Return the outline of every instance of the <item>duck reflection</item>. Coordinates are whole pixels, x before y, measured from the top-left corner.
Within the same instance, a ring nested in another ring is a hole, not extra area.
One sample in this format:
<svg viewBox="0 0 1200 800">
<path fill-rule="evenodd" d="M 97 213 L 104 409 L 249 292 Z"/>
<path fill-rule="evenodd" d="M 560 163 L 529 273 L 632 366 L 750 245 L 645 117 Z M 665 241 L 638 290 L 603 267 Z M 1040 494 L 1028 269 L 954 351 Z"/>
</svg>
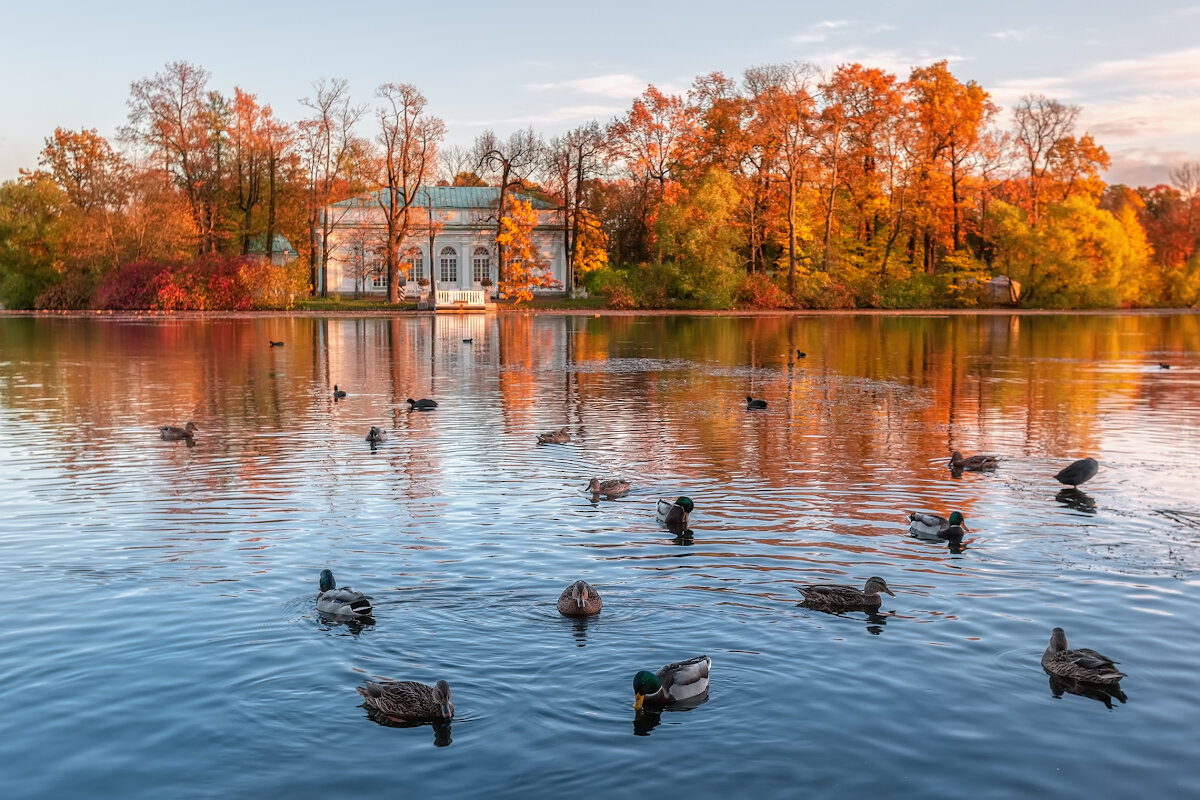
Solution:
<svg viewBox="0 0 1200 800">
<path fill-rule="evenodd" d="M 371 616 L 350 618 L 329 616 L 318 611 L 316 617 L 330 630 L 344 627 L 349 634 L 356 636 L 375 625 L 375 620 Z"/>
<path fill-rule="evenodd" d="M 1083 682 L 1078 680 L 1058 676 L 1048 673 L 1049 683 L 1052 694 L 1056 699 L 1060 699 L 1064 693 L 1068 693 L 1096 700 L 1103 703 L 1107 708 L 1112 709 L 1112 700 L 1115 699 L 1124 704 L 1128 697 L 1120 688 L 1118 684 L 1110 684 L 1106 685 Z"/>
<path fill-rule="evenodd" d="M 859 609 L 849 610 L 831 610 L 807 603 L 803 601 L 796 605 L 803 608 L 854 621 L 863 621 L 870 623 L 864 627 L 871 635 L 881 635 L 891 614 L 882 614 L 877 610 Z M 859 617 L 855 612 L 862 612 L 865 617 Z"/>
<path fill-rule="evenodd" d="M 708 694 L 706 690 L 703 694 L 665 706 L 654 707 L 646 706 L 636 710 L 633 722 L 633 733 L 637 736 L 648 736 L 652 730 L 660 724 L 662 713 L 685 712 L 694 710 L 708 700 Z"/>
<path fill-rule="evenodd" d="M 951 554 L 959 555 L 967 549 L 969 540 L 965 539 L 962 533 L 946 534 L 919 534 L 915 532 L 910 532 L 910 537 L 921 541 L 932 542 L 939 542 L 944 543 Z"/>
<path fill-rule="evenodd" d="M 433 743 L 435 747 L 446 747 L 452 743 L 451 732 L 451 724 L 450 720 L 433 722 L 427 721 L 398 721 L 381 712 L 364 705 L 359 706 L 365 710 L 367 718 L 379 725 L 384 727 L 401 728 L 419 728 L 427 726 L 432 727 L 434 736 Z"/>
<path fill-rule="evenodd" d="M 1090 514 L 1096 514 L 1096 504 L 1094 498 L 1085 493 L 1077 488 L 1071 487 L 1060 490 L 1055 496 L 1055 501 L 1071 509 Z"/>
<path fill-rule="evenodd" d="M 585 616 L 580 617 L 575 617 L 571 618 L 572 624 L 572 635 L 575 641 L 577 647 L 586 647 L 587 629 L 591 617 Z"/>
<path fill-rule="evenodd" d="M 680 546 L 691 546 L 695 544 L 694 539 L 694 530 L 688 529 L 673 531 L 674 533 L 673 543 Z"/>
</svg>

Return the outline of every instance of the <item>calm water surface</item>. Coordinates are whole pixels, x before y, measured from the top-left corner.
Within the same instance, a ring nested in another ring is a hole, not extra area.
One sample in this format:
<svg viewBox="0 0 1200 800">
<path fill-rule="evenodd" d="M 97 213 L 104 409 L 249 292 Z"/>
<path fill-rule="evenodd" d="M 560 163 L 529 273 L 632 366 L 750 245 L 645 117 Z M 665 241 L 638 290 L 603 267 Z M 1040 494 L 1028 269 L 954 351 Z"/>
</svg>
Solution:
<svg viewBox="0 0 1200 800">
<path fill-rule="evenodd" d="M 510 315 L 452 318 L 0 319 L 0 553 L 7 605 L 0 619 L 0 792 L 5 798 L 85 797 L 564 796 L 827 796 L 835 792 L 931 798 L 1200 796 L 1195 717 L 1200 709 L 1200 643 L 1194 611 L 1200 591 L 1200 317 L 1193 315 L 1029 316 L 571 317 Z M 449 730 L 385 727 L 368 720 L 353 687 L 369 676 L 450 682 L 457 714 Z M 1122 662 L 1126 704 L 1052 692 L 1038 660 L 1053 626 Z M 709 699 L 687 710 L 634 715 L 632 673 L 703 652 L 714 660 Z M 878 615 L 820 613 L 799 606 L 798 584 L 862 581 L 880 574 L 896 592 Z M 374 625 L 330 624 L 314 612 L 318 572 L 324 567 L 375 598 Z M 961 552 L 907 536 L 906 512 L 963 510 L 971 531 Z M 599 587 L 605 610 L 585 623 L 560 618 L 553 601 L 577 577 Z M 676 540 L 653 521 L 656 497 L 692 496 L 694 540 Z M 1063 495 L 1051 476 L 1069 461 L 1091 454 L 1103 465 L 1082 496 Z M 996 473 L 953 475 L 945 464 L 952 449 L 1001 455 Z M 582 490 L 591 476 L 629 478 L 631 495 L 594 505 Z M 158 440 L 157 426 L 194 421 L 201 428 L 194 447 Z M 567 424 L 574 439 L 567 445 L 536 445 L 535 434 Z M 408 397 L 438 399 L 436 412 L 391 414 Z M 362 439 L 370 425 L 387 425 L 391 439 L 374 450 Z M 769 400 L 766 412 L 746 412 L 746 394 Z M 334 382 L 351 394 L 334 404 Z"/>
</svg>

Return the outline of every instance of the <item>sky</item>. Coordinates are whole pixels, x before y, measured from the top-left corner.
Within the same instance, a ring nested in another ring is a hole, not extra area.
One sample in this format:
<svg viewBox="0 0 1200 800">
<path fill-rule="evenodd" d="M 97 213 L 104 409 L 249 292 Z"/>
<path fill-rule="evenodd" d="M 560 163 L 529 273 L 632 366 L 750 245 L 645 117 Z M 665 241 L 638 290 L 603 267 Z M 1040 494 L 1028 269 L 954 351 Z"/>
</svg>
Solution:
<svg viewBox="0 0 1200 800">
<path fill-rule="evenodd" d="M 39 152 L 56 127 L 97 130 L 112 140 L 127 121 L 130 83 L 153 75 L 172 61 L 187 61 L 210 72 L 209 87 L 231 96 L 236 85 L 272 107 L 277 117 L 292 122 L 306 115 L 300 99 L 312 95 L 316 79 L 346 78 L 357 103 L 372 104 L 375 87 L 386 82 L 414 83 L 428 99 L 428 111 L 446 120 L 448 144 L 468 145 L 488 127 L 503 135 L 528 125 L 546 136 L 561 133 L 591 119 L 605 123 L 624 112 L 647 85 L 683 95 L 697 76 L 716 71 L 738 80 L 749 66 L 805 60 L 826 69 L 854 61 L 907 77 L 911 68 L 946 58 L 959 81 L 976 80 L 1002 108 L 1001 123 L 1008 128 L 1014 101 L 1031 91 L 1081 107 L 1079 132 L 1090 132 L 1113 158 L 1107 181 L 1140 186 L 1168 182 L 1171 168 L 1200 158 L 1200 1 L 1010 0 L 1000 3 L 862 0 L 857 2 L 652 0 L 586 3 L 438 1 L 270 2 L 211 0 L 207 3 L 62 1 L 14 4 L 0 12 L 6 33 L 0 65 L 0 182 L 36 166 Z"/>
</svg>

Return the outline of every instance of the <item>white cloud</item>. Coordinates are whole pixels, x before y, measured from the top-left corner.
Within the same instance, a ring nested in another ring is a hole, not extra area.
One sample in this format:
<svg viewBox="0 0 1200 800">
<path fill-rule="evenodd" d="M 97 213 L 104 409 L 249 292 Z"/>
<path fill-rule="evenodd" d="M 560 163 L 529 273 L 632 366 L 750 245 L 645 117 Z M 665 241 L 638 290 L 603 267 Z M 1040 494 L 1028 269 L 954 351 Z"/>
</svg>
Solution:
<svg viewBox="0 0 1200 800">
<path fill-rule="evenodd" d="M 943 59 L 952 64 L 965 61 L 964 56 L 945 54 L 935 54 L 928 51 L 907 52 L 891 49 L 875 49 L 858 46 L 814 53 L 805 59 L 823 67 L 834 67 L 844 64 L 859 63 L 868 68 L 879 68 L 896 75 L 902 79 L 907 79 L 913 67 L 926 66 Z"/>
<path fill-rule="evenodd" d="M 531 112 L 509 117 L 489 120 L 463 121 L 453 123 L 461 126 L 483 128 L 499 126 L 555 125 L 581 123 L 595 119 L 602 123 L 614 116 L 624 113 L 627 109 L 619 106 L 591 105 L 574 105 L 561 107 L 539 112 Z"/>
<path fill-rule="evenodd" d="M 790 42 L 798 44 L 808 44 L 826 41 L 829 33 L 837 29 L 844 27 L 849 23 L 845 20 L 825 20 L 811 25 L 804 31 L 791 37 Z"/>
<path fill-rule="evenodd" d="M 1037 28 L 1027 28 L 1023 29 L 1008 29 L 987 33 L 987 37 L 996 39 L 1002 42 L 1023 42 L 1030 38 L 1037 32 Z"/>
<path fill-rule="evenodd" d="M 1092 133 L 1102 142 L 1146 142 L 1171 138 L 1200 136 L 1200 95 L 1190 97 L 1161 93 L 1091 103 L 1084 106 L 1079 127 Z"/>
<path fill-rule="evenodd" d="M 638 96 L 646 89 L 648 82 L 631 74 L 608 74 L 560 82 L 529 84 L 525 88 L 535 91 L 568 90 L 614 98 L 630 98 Z"/>
<path fill-rule="evenodd" d="M 1150 148 L 1132 148 L 1111 152 L 1111 166 L 1105 176 L 1108 183 L 1120 183 L 1130 186 L 1154 186 L 1160 184 L 1170 184 L 1170 170 L 1196 158 L 1182 150 Z"/>
<path fill-rule="evenodd" d="M 1028 94 L 1042 95 L 1066 102 L 1078 97 L 1078 91 L 1072 87 L 1072 82 L 1069 78 L 1051 77 L 1036 77 L 1017 79 L 1001 80 L 985 87 L 994 102 L 1003 107 L 1011 107 L 1022 97 Z"/>
<path fill-rule="evenodd" d="M 1158 54 L 1139 59 L 1127 59 L 1101 62 L 1083 71 L 1080 76 L 1084 80 L 1116 80 L 1127 83 L 1144 82 L 1151 84 L 1148 88 L 1161 91 L 1170 88 L 1197 89 L 1197 77 L 1200 73 L 1200 47 Z"/>
</svg>

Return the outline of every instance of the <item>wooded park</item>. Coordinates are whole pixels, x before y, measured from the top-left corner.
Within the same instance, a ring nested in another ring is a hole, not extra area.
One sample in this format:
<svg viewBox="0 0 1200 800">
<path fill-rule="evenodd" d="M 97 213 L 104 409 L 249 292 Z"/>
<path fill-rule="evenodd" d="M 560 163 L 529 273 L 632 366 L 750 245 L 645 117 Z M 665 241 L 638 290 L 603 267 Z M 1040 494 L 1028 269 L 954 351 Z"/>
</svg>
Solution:
<svg viewBox="0 0 1200 800">
<path fill-rule="evenodd" d="M 130 86 L 127 123 L 110 140 L 93 129 L 52 131 L 37 163 L 0 187 L 0 304 L 9 309 L 280 309 L 328 292 L 330 208 L 351 197 L 377 197 L 385 221 L 372 244 L 386 289 L 380 304 L 399 302 L 398 285 L 410 269 L 401 244 L 435 224 L 415 199 L 426 185 L 499 187 L 495 216 L 497 285 L 510 302 L 530 298 L 532 289 L 601 295 L 612 309 L 967 308 L 997 303 L 1046 308 L 1185 307 L 1200 302 L 1200 162 L 1181 163 L 1171 171 L 1172 185 L 1132 187 L 1104 182 L 1110 156 L 1078 123 L 1081 108 L 1037 94 L 1002 110 L 975 81 L 961 81 L 942 60 L 902 76 L 854 63 L 825 72 L 801 61 L 752 67 L 736 80 L 717 72 L 697 77 L 684 96 L 648 86 L 623 115 L 551 135 L 528 128 L 504 136 L 485 130 L 469 145 L 446 144 L 446 127 L 416 86 L 400 83 L 380 85 L 369 102 L 357 101 L 345 80 L 317 79 L 300 120 L 278 120 L 269 104 L 237 86 L 231 95 L 211 87 L 206 69 L 178 61 Z M 532 218 L 521 196 L 549 203 L 557 210 L 566 259 L 565 279 L 556 287 L 531 285 L 537 253 L 527 243 Z M 997 296 L 995 278 L 1013 289 Z"/>
</svg>

